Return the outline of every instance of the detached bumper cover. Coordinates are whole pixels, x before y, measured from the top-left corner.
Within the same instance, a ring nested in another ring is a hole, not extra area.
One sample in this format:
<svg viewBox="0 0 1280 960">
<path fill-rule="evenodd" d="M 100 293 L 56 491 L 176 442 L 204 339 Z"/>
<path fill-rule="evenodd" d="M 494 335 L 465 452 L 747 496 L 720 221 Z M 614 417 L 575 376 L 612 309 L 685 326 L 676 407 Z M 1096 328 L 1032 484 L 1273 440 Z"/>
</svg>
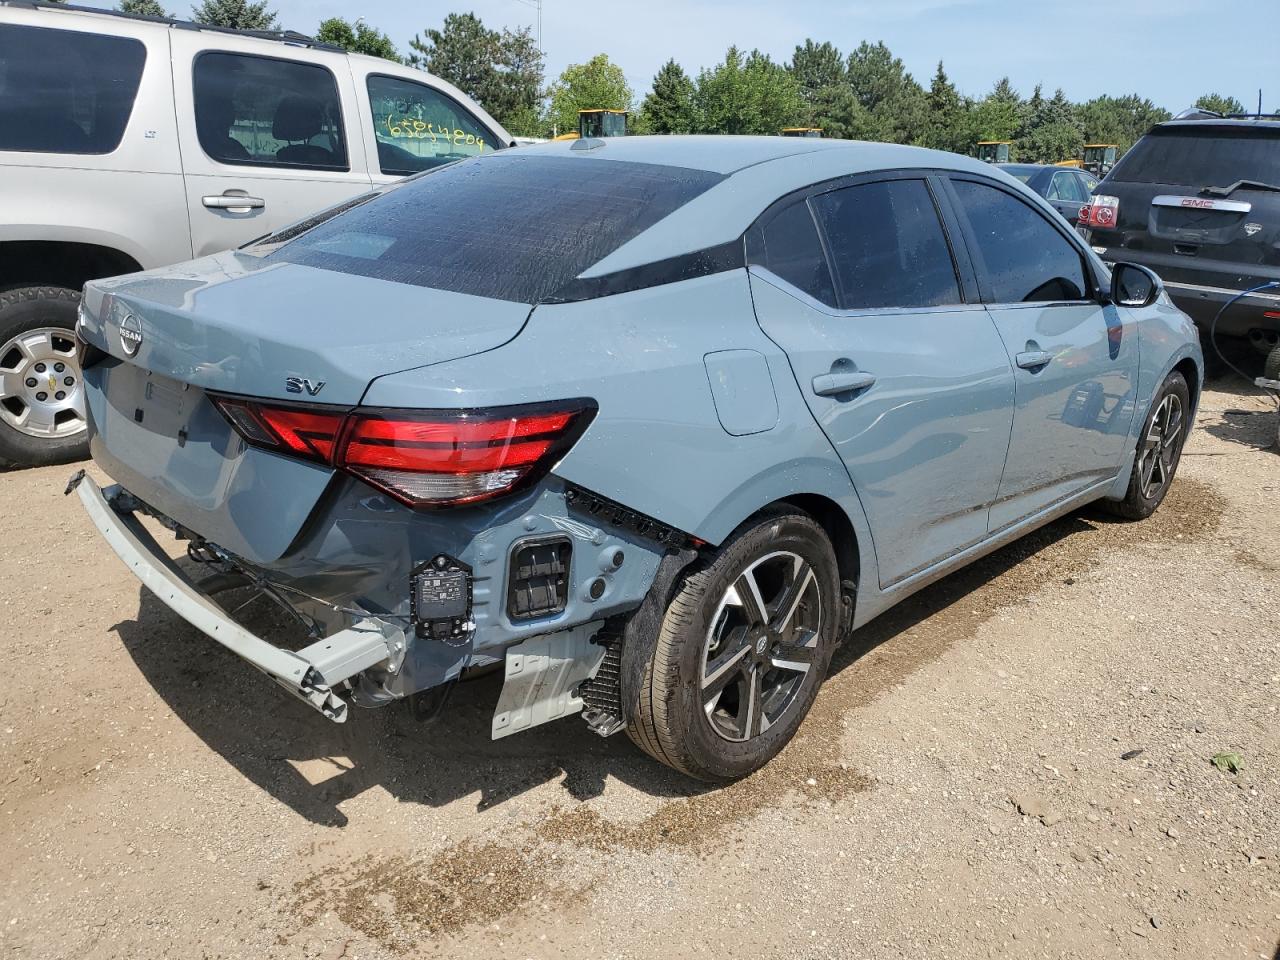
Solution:
<svg viewBox="0 0 1280 960">
<path fill-rule="evenodd" d="M 207 596 L 203 595 L 167 555 L 133 513 L 116 511 L 111 503 L 121 488 L 114 486 L 101 490 L 91 477 L 83 476 L 75 487 L 87 513 L 108 544 L 138 579 L 171 609 L 202 632 L 267 675 L 334 722 L 345 722 L 349 704 L 334 692 L 335 685 L 379 664 L 392 671 L 403 655 L 407 641 L 402 628 L 370 617 L 294 653 L 276 646 L 243 628 Z"/>
</svg>

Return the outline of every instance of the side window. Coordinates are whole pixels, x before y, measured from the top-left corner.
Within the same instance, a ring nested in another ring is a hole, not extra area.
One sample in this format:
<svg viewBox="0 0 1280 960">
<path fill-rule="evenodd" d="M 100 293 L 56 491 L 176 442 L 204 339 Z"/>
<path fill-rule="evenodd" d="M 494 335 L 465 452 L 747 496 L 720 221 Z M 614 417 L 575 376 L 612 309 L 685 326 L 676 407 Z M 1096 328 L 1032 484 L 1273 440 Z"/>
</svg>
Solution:
<svg viewBox="0 0 1280 960">
<path fill-rule="evenodd" d="M 1099 180 L 1090 175 L 1081 175 L 1082 185 L 1085 195 L 1086 200 L 1092 195 L 1093 190 L 1097 188 Z"/>
<path fill-rule="evenodd" d="M 367 82 L 381 172 L 390 175 L 407 175 L 458 159 L 477 155 L 504 146 L 493 142 L 493 135 L 469 113 L 449 97 L 423 84 L 382 75 L 369 75 Z"/>
<path fill-rule="evenodd" d="M 1064 201 L 1083 202 L 1086 197 L 1080 192 L 1079 181 L 1075 173 L 1064 172 L 1055 174 L 1054 181 L 1057 192 L 1057 199 Z"/>
<path fill-rule="evenodd" d="M 195 117 L 201 147 L 208 156 L 222 163 L 335 170 L 348 170 L 338 91 L 334 75 L 323 67 L 289 60 L 209 51 L 196 57 L 193 74 Z"/>
<path fill-rule="evenodd" d="M 895 180 L 856 185 L 824 194 L 811 201 L 825 231 L 843 308 L 864 309 L 887 307 L 921 307 L 962 303 L 962 299 L 951 252 L 930 192 L 924 180 Z"/>
<path fill-rule="evenodd" d="M 978 248 L 976 252 L 985 270 L 990 300 L 995 303 L 1044 302 L 1085 299 L 1087 287 L 1081 253 L 1035 209 L 1004 191 L 974 181 L 954 180 L 953 184 L 962 210 L 969 222 Z"/>
<path fill-rule="evenodd" d="M 132 111 L 146 57 L 145 45 L 135 39 L 56 29 L 0 24 L 0 150 L 93 155 L 112 153 L 119 146 Z"/>
<path fill-rule="evenodd" d="M 749 261 L 762 266 L 816 299 L 830 306 L 836 306 L 837 302 L 829 268 L 813 218 L 805 201 L 799 200 L 777 213 L 769 220 L 751 232 L 749 240 Z"/>
</svg>

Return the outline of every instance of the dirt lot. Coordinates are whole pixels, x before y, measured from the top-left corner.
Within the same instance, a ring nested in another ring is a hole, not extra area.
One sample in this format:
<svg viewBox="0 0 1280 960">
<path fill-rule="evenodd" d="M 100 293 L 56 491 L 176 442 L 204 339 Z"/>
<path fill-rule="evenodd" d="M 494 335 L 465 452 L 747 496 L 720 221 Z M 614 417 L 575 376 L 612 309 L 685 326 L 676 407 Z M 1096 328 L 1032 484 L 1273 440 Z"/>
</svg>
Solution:
<svg viewBox="0 0 1280 960">
<path fill-rule="evenodd" d="M 1264 400 L 1220 389 L 1208 393 L 1174 491 L 1157 517 L 1135 526 L 1075 515 L 937 585 L 860 632 L 843 652 L 798 740 L 761 774 L 727 789 L 706 791 L 645 759 L 623 736 L 602 742 L 574 718 L 492 744 L 486 737 L 497 684 L 490 678 L 463 687 L 445 721 L 422 727 L 401 710 L 356 713 L 345 727 L 328 724 L 181 622 L 144 591 L 90 529 L 75 500 L 60 495 L 69 467 L 1 476 L 0 645 L 7 681 L 0 690 L 0 955 L 17 958 L 568 957 L 1246 957 L 1280 957 L 1280 455 L 1261 449 L 1275 438 L 1275 416 Z M 1215 768 L 1209 758 L 1230 750 L 1244 759 L 1237 774 Z"/>
</svg>

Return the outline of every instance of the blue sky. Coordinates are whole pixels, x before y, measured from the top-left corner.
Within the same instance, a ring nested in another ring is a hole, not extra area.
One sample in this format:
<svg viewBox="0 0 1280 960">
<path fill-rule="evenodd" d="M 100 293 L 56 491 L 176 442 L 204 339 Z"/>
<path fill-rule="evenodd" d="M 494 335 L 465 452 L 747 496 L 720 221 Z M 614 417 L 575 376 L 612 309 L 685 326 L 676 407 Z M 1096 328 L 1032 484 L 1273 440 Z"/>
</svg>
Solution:
<svg viewBox="0 0 1280 960">
<path fill-rule="evenodd" d="M 672 55 L 692 74 L 720 59 L 728 46 L 756 47 L 784 61 L 805 37 L 831 41 L 846 53 L 863 40 L 883 40 L 921 82 L 927 84 L 940 58 L 963 93 L 979 96 L 1006 73 L 1025 96 L 1040 81 L 1048 93 L 1060 86 L 1075 101 L 1106 93 L 1137 92 L 1176 112 L 1209 90 L 1234 95 L 1251 108 L 1262 86 L 1265 110 L 1280 109 L 1280 0 L 843 0 L 543 0 L 543 41 L 549 77 L 602 51 L 622 66 L 638 97 L 647 90 L 658 67 Z M 283 26 L 310 34 L 326 16 L 360 17 L 389 34 L 403 51 L 414 33 L 439 24 L 447 12 L 472 10 L 491 28 L 534 24 L 533 0 L 459 0 L 445 3 L 396 0 L 273 0 Z M 177 16 L 189 15 L 189 0 L 163 0 Z"/>
</svg>

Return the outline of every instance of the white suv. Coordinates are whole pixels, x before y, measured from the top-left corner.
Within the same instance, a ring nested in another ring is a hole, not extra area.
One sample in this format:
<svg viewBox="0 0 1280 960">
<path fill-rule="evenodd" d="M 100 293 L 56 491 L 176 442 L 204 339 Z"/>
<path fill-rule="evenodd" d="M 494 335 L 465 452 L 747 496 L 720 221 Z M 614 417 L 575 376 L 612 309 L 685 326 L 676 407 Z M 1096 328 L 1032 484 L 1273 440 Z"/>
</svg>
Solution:
<svg viewBox="0 0 1280 960">
<path fill-rule="evenodd" d="M 0 465 L 52 463 L 85 455 L 86 441 L 73 333 L 81 286 L 88 280 L 155 267 L 232 248 L 407 174 L 512 144 L 512 137 L 475 102 L 447 82 L 416 69 L 314 43 L 302 35 L 245 33 L 179 22 L 16 0 L 0 0 Z"/>
</svg>

